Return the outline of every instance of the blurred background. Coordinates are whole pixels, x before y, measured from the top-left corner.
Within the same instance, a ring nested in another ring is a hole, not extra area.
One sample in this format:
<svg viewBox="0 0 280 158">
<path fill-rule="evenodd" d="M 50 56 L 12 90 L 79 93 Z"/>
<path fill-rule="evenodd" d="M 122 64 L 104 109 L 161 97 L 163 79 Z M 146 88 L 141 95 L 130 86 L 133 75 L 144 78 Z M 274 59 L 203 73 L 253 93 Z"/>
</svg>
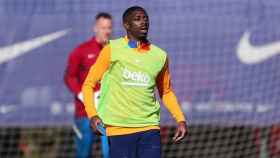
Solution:
<svg viewBox="0 0 280 158">
<path fill-rule="evenodd" d="M 280 0 L 178 0 L 174 1 L 166 0 L 155 1 L 145 0 L 138 1 L 134 0 L 103 1 L 91 0 L 0 0 L 0 153 L 0 157 L 49 158 L 70 158 L 75 156 L 74 133 L 72 129 L 74 108 L 72 95 L 64 85 L 63 76 L 69 53 L 80 43 L 92 37 L 91 29 L 96 14 L 102 10 L 112 14 L 114 23 L 113 30 L 113 39 L 124 35 L 121 18 L 125 9 L 133 5 L 139 5 L 145 8 L 150 16 L 150 25 L 149 38 L 152 42 L 167 50 L 170 61 L 173 85 L 188 121 L 189 135 L 181 144 L 173 144 L 171 140 L 174 133 L 175 123 L 168 112 L 163 108 L 161 116 L 161 131 L 163 147 L 162 154 L 164 158 L 273 158 L 280 157 L 280 70 L 280 17 Z M 101 157 L 99 138 L 93 148 L 93 157 Z M 36 47 L 29 49 L 27 45 L 34 42 Z M 18 45 L 26 42 L 26 46 Z"/>
</svg>

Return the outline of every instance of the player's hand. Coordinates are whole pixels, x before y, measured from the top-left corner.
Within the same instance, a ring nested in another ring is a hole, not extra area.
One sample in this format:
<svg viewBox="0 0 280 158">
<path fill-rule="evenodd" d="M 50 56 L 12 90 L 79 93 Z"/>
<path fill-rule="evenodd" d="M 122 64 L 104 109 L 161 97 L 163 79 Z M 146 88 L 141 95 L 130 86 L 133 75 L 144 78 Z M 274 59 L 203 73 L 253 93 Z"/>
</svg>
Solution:
<svg viewBox="0 0 280 158">
<path fill-rule="evenodd" d="M 100 135 L 102 134 L 98 131 L 97 126 L 99 124 L 103 124 L 101 119 L 97 116 L 93 116 L 90 120 L 91 127 L 96 134 Z"/>
<path fill-rule="evenodd" d="M 179 122 L 174 136 L 173 139 L 174 142 L 178 142 L 184 138 L 187 134 L 187 129 L 186 122 L 182 121 L 183 122 Z"/>
</svg>

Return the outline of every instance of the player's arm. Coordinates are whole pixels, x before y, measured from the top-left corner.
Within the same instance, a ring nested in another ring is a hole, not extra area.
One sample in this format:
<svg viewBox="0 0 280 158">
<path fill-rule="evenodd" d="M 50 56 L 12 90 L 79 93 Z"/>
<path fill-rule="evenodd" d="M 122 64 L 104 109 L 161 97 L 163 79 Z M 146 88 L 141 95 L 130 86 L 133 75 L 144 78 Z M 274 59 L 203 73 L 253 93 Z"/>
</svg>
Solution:
<svg viewBox="0 0 280 158">
<path fill-rule="evenodd" d="M 69 56 L 67 66 L 64 75 L 64 81 L 66 85 L 69 89 L 70 91 L 76 95 L 78 95 L 81 91 L 81 86 L 82 86 L 78 79 L 78 77 L 80 69 L 80 64 L 81 62 L 79 54 L 79 48 L 76 48 Z"/>
<path fill-rule="evenodd" d="M 158 76 L 157 79 L 157 86 L 160 98 L 161 98 L 164 104 L 169 111 L 175 119 L 177 122 L 181 122 L 185 121 L 185 118 L 183 113 L 177 100 L 177 97 L 176 97 L 171 84 L 171 80 L 168 65 L 168 60 L 166 60 L 166 62 L 162 70 Z"/>
<path fill-rule="evenodd" d="M 103 75 L 107 70 L 109 68 L 110 62 L 110 53 L 111 55 L 110 47 L 111 46 L 107 45 L 101 51 L 96 62 L 93 66 L 91 66 L 90 70 L 84 82 L 82 87 L 82 91 L 84 98 L 84 104 L 86 112 L 87 112 L 88 118 L 90 118 L 92 127 L 93 127 L 95 131 L 96 129 L 97 124 L 101 123 L 101 120 L 98 118 L 96 109 L 95 108 L 94 103 L 95 105 L 94 100 L 92 96 L 94 96 L 94 88 L 97 83 L 101 80 Z"/>
<path fill-rule="evenodd" d="M 183 112 L 182 111 L 177 99 L 177 98 L 172 88 L 171 81 L 170 72 L 169 74 L 168 58 L 162 70 L 158 76 L 157 79 L 157 86 L 160 98 L 161 98 L 164 104 L 168 110 L 172 115 L 175 119 L 177 121 L 178 125 L 174 138 L 173 138 L 175 142 L 176 142 L 184 138 L 187 132 L 186 125 L 186 120 Z"/>
</svg>

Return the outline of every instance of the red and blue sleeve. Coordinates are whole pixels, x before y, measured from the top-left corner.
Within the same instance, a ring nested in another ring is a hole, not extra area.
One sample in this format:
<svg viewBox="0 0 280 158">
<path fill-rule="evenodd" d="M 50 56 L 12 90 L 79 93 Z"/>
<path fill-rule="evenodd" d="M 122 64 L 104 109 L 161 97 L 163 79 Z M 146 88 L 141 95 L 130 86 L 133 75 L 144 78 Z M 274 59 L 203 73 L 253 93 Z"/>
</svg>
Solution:
<svg viewBox="0 0 280 158">
<path fill-rule="evenodd" d="M 76 95 L 80 93 L 81 91 L 82 84 L 79 82 L 78 77 L 80 69 L 81 59 L 79 55 L 79 48 L 76 48 L 70 55 L 68 59 L 68 61 L 64 76 L 64 80 L 66 85 L 70 90 L 72 92 Z"/>
</svg>

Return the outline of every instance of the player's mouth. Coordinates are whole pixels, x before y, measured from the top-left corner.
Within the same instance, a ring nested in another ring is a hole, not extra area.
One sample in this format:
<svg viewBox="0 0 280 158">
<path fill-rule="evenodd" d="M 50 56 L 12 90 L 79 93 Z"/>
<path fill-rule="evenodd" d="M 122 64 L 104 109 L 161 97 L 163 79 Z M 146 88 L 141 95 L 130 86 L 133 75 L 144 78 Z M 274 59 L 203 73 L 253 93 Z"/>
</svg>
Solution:
<svg viewBox="0 0 280 158">
<path fill-rule="evenodd" d="M 140 27 L 140 32 L 143 33 L 147 33 L 148 31 L 148 27 L 142 27 L 141 29 Z"/>
</svg>

